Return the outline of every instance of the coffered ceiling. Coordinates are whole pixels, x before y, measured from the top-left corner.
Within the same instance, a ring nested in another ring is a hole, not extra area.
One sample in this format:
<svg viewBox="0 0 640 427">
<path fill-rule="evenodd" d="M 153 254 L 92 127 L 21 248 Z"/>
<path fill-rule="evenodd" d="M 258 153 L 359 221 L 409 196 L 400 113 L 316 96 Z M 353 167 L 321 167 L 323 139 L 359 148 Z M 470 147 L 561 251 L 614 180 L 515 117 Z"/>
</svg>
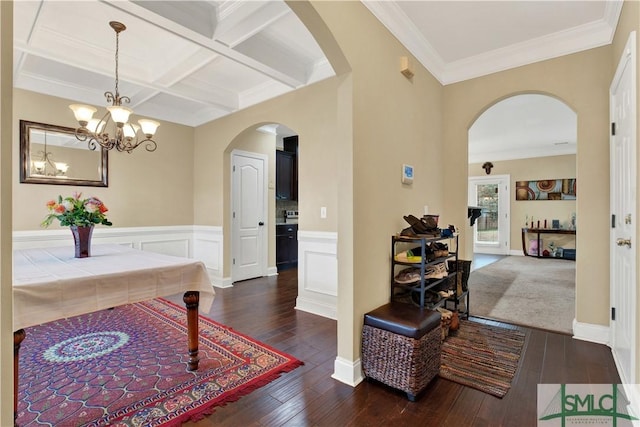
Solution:
<svg viewBox="0 0 640 427">
<path fill-rule="evenodd" d="M 244 1 L 141 1 L 109 0 L 99 1 L 17 0 L 14 4 L 14 83 L 16 87 L 98 106 L 105 106 L 104 91 L 114 91 L 115 57 L 115 34 L 107 23 L 113 20 L 123 22 L 128 28 L 120 36 L 119 74 L 121 94 L 129 96 L 136 115 L 196 126 L 334 75 L 334 71 L 312 36 L 283 0 Z M 622 5 L 621 1 L 366 1 L 362 3 L 382 22 L 443 85 L 611 43 Z M 536 114 L 532 103 L 530 112 L 525 114 Z M 557 129 L 556 124 L 549 124 L 548 129 Z"/>
<path fill-rule="evenodd" d="M 17 0 L 14 6 L 14 69 L 16 87 L 99 106 L 105 105 L 104 92 L 115 90 L 115 33 L 107 23 L 114 20 L 126 25 L 128 29 L 120 34 L 119 74 L 120 93 L 131 98 L 131 106 L 138 115 L 196 126 L 333 75 L 333 70 L 313 38 L 291 9 L 282 1 L 23 1 Z"/>
</svg>

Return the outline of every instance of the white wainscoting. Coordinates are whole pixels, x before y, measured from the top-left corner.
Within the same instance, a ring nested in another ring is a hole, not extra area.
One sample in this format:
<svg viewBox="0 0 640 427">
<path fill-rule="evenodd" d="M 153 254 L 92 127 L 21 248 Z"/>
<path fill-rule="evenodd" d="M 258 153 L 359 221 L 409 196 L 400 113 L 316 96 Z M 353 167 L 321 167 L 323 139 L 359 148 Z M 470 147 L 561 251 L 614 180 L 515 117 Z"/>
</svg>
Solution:
<svg viewBox="0 0 640 427">
<path fill-rule="evenodd" d="M 197 259 L 202 261 L 206 267 L 213 285 L 222 286 L 223 246 L 223 240 L 222 227 L 214 226 L 172 226 L 150 227 L 106 227 L 96 226 L 93 232 L 92 241 L 93 245 L 108 243 L 126 245 L 137 249 L 170 255 Z M 71 233 L 68 229 L 45 229 L 29 231 L 13 231 L 13 249 L 19 249 L 39 247 L 66 246 L 72 251 L 74 243 Z"/>
<path fill-rule="evenodd" d="M 337 233 L 333 232 L 298 231 L 298 296 L 296 302 L 296 309 L 308 312 L 333 319 L 337 319 L 338 272 L 337 267 Z"/>
</svg>

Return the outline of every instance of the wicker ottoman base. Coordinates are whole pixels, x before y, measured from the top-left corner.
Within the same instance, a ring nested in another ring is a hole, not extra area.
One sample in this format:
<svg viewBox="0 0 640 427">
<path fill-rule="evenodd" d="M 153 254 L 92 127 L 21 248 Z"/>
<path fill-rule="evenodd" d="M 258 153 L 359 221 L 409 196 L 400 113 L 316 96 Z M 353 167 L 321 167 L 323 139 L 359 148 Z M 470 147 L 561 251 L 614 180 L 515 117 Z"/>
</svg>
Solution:
<svg viewBox="0 0 640 427">
<path fill-rule="evenodd" d="M 441 329 L 438 322 L 436 326 L 417 339 L 365 324 L 363 328 L 362 345 L 362 366 L 365 376 L 407 393 L 408 400 L 415 401 L 416 397 L 439 372 L 441 359 Z"/>
</svg>

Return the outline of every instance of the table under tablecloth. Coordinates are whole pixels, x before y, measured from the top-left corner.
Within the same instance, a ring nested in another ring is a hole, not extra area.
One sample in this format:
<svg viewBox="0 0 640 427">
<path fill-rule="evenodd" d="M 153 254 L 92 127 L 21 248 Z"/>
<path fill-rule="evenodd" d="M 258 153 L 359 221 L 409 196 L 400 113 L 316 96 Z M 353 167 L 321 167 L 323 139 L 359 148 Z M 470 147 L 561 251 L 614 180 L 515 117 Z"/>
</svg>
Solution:
<svg viewBox="0 0 640 427">
<path fill-rule="evenodd" d="M 13 254 L 13 330 L 117 306 L 190 291 L 200 291 L 200 312 L 209 312 L 214 299 L 215 293 L 204 265 L 201 261 L 133 249 L 125 245 L 92 245 L 92 257 L 75 259 L 73 247 L 58 247 L 15 250 Z"/>
</svg>

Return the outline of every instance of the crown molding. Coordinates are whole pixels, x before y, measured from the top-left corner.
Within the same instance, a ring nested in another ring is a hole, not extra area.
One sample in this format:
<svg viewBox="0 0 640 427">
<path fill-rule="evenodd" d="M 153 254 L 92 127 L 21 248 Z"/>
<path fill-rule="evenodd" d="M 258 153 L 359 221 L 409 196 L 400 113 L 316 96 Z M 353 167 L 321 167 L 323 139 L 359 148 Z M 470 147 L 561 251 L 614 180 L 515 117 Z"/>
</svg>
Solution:
<svg viewBox="0 0 640 427">
<path fill-rule="evenodd" d="M 446 85 L 566 55 L 610 44 L 613 39 L 623 4 L 622 0 L 607 1 L 602 20 L 586 24 L 521 43 L 515 44 L 450 63 L 446 63 L 424 36 L 395 2 L 369 2 L 361 1 L 371 12 L 416 58 L 441 84 Z"/>
<path fill-rule="evenodd" d="M 424 37 L 420 31 L 394 1 L 375 1 L 371 2 L 362 0 L 362 2 L 369 10 L 415 57 L 431 74 L 443 84 L 441 77 L 444 73 L 446 65 L 444 61 L 433 47 Z"/>
</svg>

